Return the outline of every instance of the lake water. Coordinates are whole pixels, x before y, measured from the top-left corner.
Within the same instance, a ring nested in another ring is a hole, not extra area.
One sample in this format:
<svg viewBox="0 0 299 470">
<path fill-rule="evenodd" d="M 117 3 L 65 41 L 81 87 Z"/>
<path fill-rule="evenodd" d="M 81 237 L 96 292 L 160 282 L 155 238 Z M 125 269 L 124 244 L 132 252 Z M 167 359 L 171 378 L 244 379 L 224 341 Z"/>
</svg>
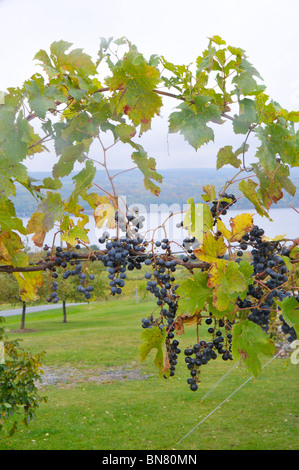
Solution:
<svg viewBox="0 0 299 470">
<path fill-rule="evenodd" d="M 187 231 L 181 227 L 178 229 L 177 224 L 182 221 L 183 215 L 179 212 L 183 209 L 170 206 L 169 210 L 165 210 L 161 211 L 154 207 L 148 212 L 142 211 L 138 214 L 145 216 L 144 226 L 139 232 L 148 239 L 154 238 L 156 240 L 167 237 L 168 239 L 180 244 L 187 234 Z M 229 229 L 229 219 L 243 213 L 252 213 L 254 218 L 254 224 L 264 229 L 266 237 L 274 237 L 278 235 L 285 235 L 286 238 L 293 239 L 299 237 L 299 214 L 293 208 L 286 208 L 284 209 L 274 209 L 270 210 L 270 216 L 273 221 L 268 220 L 266 217 L 261 217 L 252 210 L 243 210 L 241 211 L 231 210 L 221 218 Z M 90 214 L 90 219 L 87 225 L 90 244 L 99 244 L 98 240 L 106 227 L 99 229 L 95 227 L 94 218 Z M 45 242 L 51 247 L 53 236 L 56 230 L 52 230 L 46 235 Z M 27 238 L 27 242 L 31 248 L 35 248 L 31 240 L 31 234 Z M 116 231 L 107 229 L 112 237 Z M 25 227 L 29 219 L 23 218 L 23 222 Z M 164 223 L 165 232 L 160 226 Z M 175 214 L 169 218 L 172 210 Z M 58 236 L 56 238 L 58 244 L 60 241 Z M 122 236 L 124 232 L 120 232 Z"/>
</svg>

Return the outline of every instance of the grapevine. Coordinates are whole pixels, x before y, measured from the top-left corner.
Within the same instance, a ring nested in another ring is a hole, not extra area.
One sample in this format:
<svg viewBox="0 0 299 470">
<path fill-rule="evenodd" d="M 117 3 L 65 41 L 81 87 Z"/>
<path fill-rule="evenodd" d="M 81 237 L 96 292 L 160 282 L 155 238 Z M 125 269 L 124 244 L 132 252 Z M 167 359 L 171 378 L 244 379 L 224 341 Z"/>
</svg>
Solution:
<svg viewBox="0 0 299 470">
<path fill-rule="evenodd" d="M 250 256 L 251 262 L 246 265 L 251 267 L 251 273 L 247 288 L 241 297 L 235 296 L 234 309 L 221 318 L 203 308 L 197 313 L 199 322 L 206 324 L 209 340 L 197 338 L 197 342 L 184 350 L 184 360 L 190 377 L 186 379 L 191 391 L 197 391 L 201 380 L 201 372 L 203 366 L 219 357 L 224 361 L 233 360 L 232 346 L 233 342 L 233 328 L 235 323 L 246 318 L 260 327 L 270 338 L 275 335 L 275 331 L 271 326 L 278 318 L 282 331 L 290 343 L 298 338 L 296 332 L 285 320 L 283 314 L 279 313 L 281 306 L 275 301 L 293 298 L 298 304 L 299 296 L 294 287 L 290 289 L 286 263 L 290 261 L 291 249 L 287 248 L 283 239 L 269 240 L 264 238 L 264 230 L 256 225 L 251 224 L 235 243 L 230 246 L 230 256 L 239 266 L 245 253 Z M 174 377 L 181 350 L 178 336 L 184 317 L 180 310 L 180 285 L 176 279 L 176 270 L 178 265 L 184 266 L 192 271 L 198 267 L 202 272 L 209 269 L 207 265 L 200 262 L 196 255 L 200 245 L 196 237 L 187 237 L 183 239 L 179 255 L 172 249 L 173 243 L 167 238 L 147 240 L 140 232 L 142 225 L 136 228 L 135 217 L 126 215 L 126 226 L 119 227 L 126 234 L 119 237 L 110 235 L 108 231 L 104 231 L 98 242 L 103 246 L 102 251 L 89 253 L 89 260 L 102 262 L 107 272 L 111 296 L 121 295 L 129 271 L 145 268 L 146 290 L 151 293 L 156 302 L 156 308 L 146 317 L 141 318 L 142 329 L 152 330 L 158 328 L 165 344 L 164 378 Z M 78 278 L 78 289 L 89 301 L 92 297 L 92 285 L 87 285 L 87 277 L 83 270 L 80 258 L 80 245 L 76 244 L 75 251 L 64 250 L 57 246 L 54 257 L 47 246 L 43 247 L 46 252 L 45 261 L 51 259 L 55 264 L 51 269 L 51 292 L 47 300 L 56 304 L 59 299 L 56 294 L 59 276 L 56 271 L 56 267 L 64 267 L 63 280 L 72 275 Z M 209 208 L 213 219 L 212 225 L 216 238 L 222 235 L 218 228 L 221 217 L 237 200 L 233 194 L 222 194 L 219 200 L 214 200 Z M 114 219 L 119 223 L 118 213 Z M 66 269 L 69 263 L 73 269 Z M 95 276 L 89 275 L 89 282 Z"/>
<path fill-rule="evenodd" d="M 208 47 L 191 64 L 178 66 L 155 54 L 148 59 L 127 38 L 102 40 L 96 61 L 82 50 L 63 40 L 52 42 L 49 52 L 42 49 L 34 55 L 40 70 L 17 88 L 9 88 L 0 105 L 0 147 L 1 169 L 0 208 L 0 272 L 11 274 L 17 280 L 21 301 L 37 301 L 44 270 L 48 275 L 48 303 L 58 304 L 59 283 L 74 276 L 83 301 L 93 301 L 94 275 L 89 273 L 89 263 L 101 263 L 106 273 L 111 297 L 121 297 L 131 271 L 138 271 L 146 281 L 146 289 L 155 301 L 154 311 L 141 314 L 141 332 L 140 359 L 145 361 L 151 348 L 158 350 L 155 360 L 161 377 L 175 381 L 178 361 L 184 360 L 187 370 L 187 385 L 195 392 L 203 379 L 202 367 L 220 357 L 224 361 L 241 359 L 255 377 L 261 370 L 259 354 L 274 355 L 277 324 L 290 343 L 297 339 L 299 330 L 298 307 L 299 299 L 298 290 L 299 238 L 291 240 L 283 236 L 268 238 L 262 227 L 255 225 L 251 213 L 230 217 L 228 225 L 223 220 L 240 198 L 246 198 L 260 216 L 269 218 L 269 210 L 287 194 L 294 198 L 296 187 L 290 178 L 290 169 L 299 166 L 298 111 L 285 109 L 269 97 L 260 75 L 241 48 L 228 45 L 219 35 L 209 37 Z M 150 131 L 153 119 L 159 118 L 166 98 L 176 103 L 168 118 L 168 134 L 179 134 L 194 151 L 214 140 L 216 127 L 227 122 L 242 144 L 237 148 L 226 144 L 215 154 L 217 171 L 227 165 L 236 169 L 236 175 L 218 191 L 208 182 L 203 188 L 202 201 L 196 203 L 191 196 L 178 224 L 186 233 L 180 243 L 171 240 L 162 222 L 163 237 L 155 237 L 157 227 L 145 232 L 144 218 L 135 206 L 129 207 L 118 193 L 117 176 L 128 171 L 141 171 L 145 188 L 158 198 L 164 178 L 157 170 L 155 158 L 148 155 L 138 138 Z M 27 157 L 37 158 L 46 151 L 48 142 L 52 143 L 57 157 L 50 176 L 38 182 L 30 176 L 24 163 Z M 36 208 L 26 225 L 17 217 L 14 200 L 18 184 L 36 199 Z M 133 165 L 112 175 L 109 165 L 110 150 L 122 147 L 119 155 L 128 150 Z M 87 225 L 89 217 L 84 210 L 82 200 L 91 209 L 96 228 L 102 231 L 98 249 L 91 250 Z M 44 249 L 42 259 L 35 263 L 30 263 L 21 236 L 31 235 L 34 246 Z M 72 173 L 78 164 L 80 170 L 72 177 L 73 189 L 66 199 L 61 192 L 63 177 Z M 180 336 L 188 325 L 195 328 L 194 340 L 182 353 Z M 109 186 L 100 187 L 94 180 L 98 168 L 105 172 Z M 251 157 L 252 163 L 249 168 L 246 161 L 253 134 L 259 143 Z M 56 231 L 51 245 L 45 242 L 50 230 Z M 208 339 L 199 336 L 199 326 L 205 326 Z M 179 280 L 178 269 L 184 267 L 186 278 Z M 55 238 L 59 233 L 61 242 L 58 246 Z M 4 331 L 0 328 L 0 337 L 4 339 Z M 237 183 L 238 195 L 232 186 Z M 95 156 L 90 150 L 96 147 Z"/>
</svg>

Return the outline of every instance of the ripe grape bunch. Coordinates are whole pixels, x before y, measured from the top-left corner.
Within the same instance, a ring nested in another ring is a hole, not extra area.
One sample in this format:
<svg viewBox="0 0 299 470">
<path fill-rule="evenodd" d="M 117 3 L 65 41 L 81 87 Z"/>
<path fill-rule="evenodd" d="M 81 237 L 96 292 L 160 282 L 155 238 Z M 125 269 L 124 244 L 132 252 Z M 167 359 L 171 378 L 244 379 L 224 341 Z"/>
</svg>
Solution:
<svg viewBox="0 0 299 470">
<path fill-rule="evenodd" d="M 247 297 L 237 303 L 240 308 L 249 309 L 248 319 L 262 327 L 268 333 L 271 315 L 276 317 L 276 312 L 275 299 L 282 301 L 287 297 L 294 297 L 299 303 L 299 296 L 293 293 L 287 286 L 288 278 L 286 265 L 283 257 L 289 257 L 291 251 L 278 241 L 271 241 L 263 240 L 264 230 L 255 225 L 249 233 L 243 236 L 240 245 L 241 250 L 237 252 L 237 256 L 241 257 L 246 250 L 251 247 L 252 262 L 253 270 L 253 281 L 248 288 Z M 279 318 L 283 325 L 282 331 L 290 335 L 288 339 L 291 343 L 296 338 L 295 330 L 287 327 L 282 315 Z M 280 310 L 280 305 L 277 309 Z"/>
<path fill-rule="evenodd" d="M 84 271 L 79 257 L 78 251 L 82 248 L 78 243 L 75 247 L 77 251 L 70 251 L 68 250 L 64 251 L 62 247 L 58 246 L 57 245 L 54 256 L 47 245 L 44 246 L 44 250 L 47 251 L 45 261 L 53 260 L 55 264 L 51 269 L 52 282 L 50 286 L 50 291 L 49 296 L 45 299 L 49 303 L 58 303 L 59 299 L 58 292 L 59 284 L 57 280 L 59 277 L 59 273 L 57 272 L 57 268 L 63 268 L 64 271 L 62 275 L 62 279 L 67 279 L 71 276 L 75 276 L 79 279 L 79 284 L 76 290 L 83 295 L 86 300 L 90 300 L 92 296 L 92 292 L 95 288 L 88 282 L 88 278 L 91 282 L 95 278 L 94 274 L 87 275 Z M 70 269 L 66 269 L 69 265 Z"/>
<path fill-rule="evenodd" d="M 115 221 L 119 229 L 123 232 L 125 232 L 125 236 L 119 237 L 116 236 L 110 237 L 109 232 L 105 231 L 99 239 L 100 244 L 105 244 L 105 248 L 98 256 L 98 260 L 102 261 L 103 265 L 108 268 L 108 278 L 110 281 L 110 294 L 113 296 L 117 294 L 122 294 L 122 290 L 125 285 L 125 281 L 127 276 L 126 271 L 131 271 L 135 269 L 140 270 L 147 256 L 145 254 L 147 243 L 138 233 L 139 229 L 143 228 L 144 216 L 139 215 L 138 207 L 134 207 L 132 213 L 123 214 L 118 211 L 115 212 Z"/>
<path fill-rule="evenodd" d="M 174 339 L 175 321 L 178 305 L 178 297 L 175 292 L 179 286 L 176 282 L 175 274 L 177 261 L 172 254 L 170 241 L 166 238 L 155 242 L 155 247 L 161 250 L 158 254 L 153 251 L 149 253 L 148 257 L 145 261 L 145 265 L 151 266 L 152 273 L 148 272 L 144 275 L 147 280 L 147 285 L 146 289 L 156 298 L 157 310 L 156 320 L 151 317 L 151 321 L 145 317 L 142 321 L 143 328 L 150 328 L 154 325 L 159 326 L 161 330 L 166 327 L 166 346 L 170 368 L 170 376 L 174 376 L 178 355 L 181 351 L 178 347 L 179 341 Z"/>
<path fill-rule="evenodd" d="M 210 341 L 202 340 L 199 341 L 191 347 L 184 349 L 185 362 L 190 373 L 191 377 L 187 379 L 191 391 L 196 391 L 200 382 L 200 377 L 201 367 L 207 364 L 211 359 L 214 360 L 219 356 L 225 361 L 233 359 L 231 352 L 232 336 L 230 332 L 232 324 L 229 322 L 225 323 L 222 319 L 218 320 L 213 320 L 211 314 L 205 321 L 205 322 L 209 327 L 207 332 L 212 336 Z M 226 338 L 224 338 L 223 333 L 220 328 L 225 327 L 225 334 Z M 209 326 L 209 325 L 210 325 L 214 322 L 214 326 Z"/>
<path fill-rule="evenodd" d="M 102 261 L 103 265 L 108 268 L 108 278 L 110 281 L 110 293 L 113 295 L 122 293 L 122 289 L 125 285 L 126 275 L 127 270 L 131 271 L 134 269 L 140 270 L 145 259 L 144 253 L 146 249 L 146 244 L 142 238 L 136 238 L 122 237 L 119 239 L 116 237 L 108 238 L 108 234 L 104 233 L 105 237 L 100 238 L 99 241 L 101 244 L 105 244 L 105 250 L 98 255 L 98 260 Z"/>
<path fill-rule="evenodd" d="M 222 193 L 221 195 L 221 199 L 212 201 L 212 206 L 210 209 L 212 215 L 215 220 L 217 216 L 218 218 L 222 215 L 226 215 L 230 207 L 237 202 L 236 196 L 232 194 Z"/>
</svg>

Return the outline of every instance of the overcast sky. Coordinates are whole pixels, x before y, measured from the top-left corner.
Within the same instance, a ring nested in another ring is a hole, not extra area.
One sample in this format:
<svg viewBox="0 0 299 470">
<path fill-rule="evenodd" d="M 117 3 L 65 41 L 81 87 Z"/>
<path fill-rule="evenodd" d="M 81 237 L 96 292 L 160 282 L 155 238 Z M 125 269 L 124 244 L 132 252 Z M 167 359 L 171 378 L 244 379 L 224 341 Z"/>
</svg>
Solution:
<svg viewBox="0 0 299 470">
<path fill-rule="evenodd" d="M 107 2 L 96 0 L 79 1 L 75 0 L 0 0 L 0 47 L 1 57 L 0 90 L 5 91 L 6 87 L 20 85 L 37 70 L 33 57 L 39 49 L 48 49 L 52 42 L 61 39 L 69 41 L 95 58 L 99 47 L 100 37 L 126 37 L 137 45 L 138 49 L 147 57 L 154 53 L 162 55 L 176 64 L 193 62 L 208 44 L 208 37 L 218 34 L 231 45 L 244 48 L 250 61 L 257 69 L 263 78 L 269 95 L 287 109 L 299 109 L 299 65 L 298 36 L 299 0 L 250 0 L 212 0 L 204 2 L 200 0 L 153 0 L 149 1 L 135 0 L 111 0 Z M 152 134 L 145 137 L 142 142 L 150 155 L 156 158 L 158 168 L 173 167 L 195 167 L 214 166 L 215 156 L 220 145 L 230 145 L 228 126 L 221 128 L 213 144 L 205 146 L 197 152 L 184 143 L 183 137 L 167 134 L 167 116 L 165 111 L 162 119 L 155 120 Z M 55 158 L 46 154 L 27 162 L 30 170 L 50 170 Z M 119 168 L 129 164 L 129 154 L 120 147 L 113 155 L 112 167 Z M 242 144 L 242 135 L 238 142 Z"/>
</svg>

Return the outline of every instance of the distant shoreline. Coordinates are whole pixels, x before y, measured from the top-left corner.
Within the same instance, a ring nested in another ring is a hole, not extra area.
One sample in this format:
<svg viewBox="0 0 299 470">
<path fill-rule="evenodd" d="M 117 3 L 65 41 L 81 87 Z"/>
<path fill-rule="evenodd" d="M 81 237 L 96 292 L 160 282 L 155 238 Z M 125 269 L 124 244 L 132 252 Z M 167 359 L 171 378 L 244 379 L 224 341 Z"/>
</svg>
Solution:
<svg viewBox="0 0 299 470">
<path fill-rule="evenodd" d="M 159 198 L 144 188 L 143 175 L 139 170 L 129 171 L 121 174 L 116 177 L 114 181 L 117 193 L 122 196 L 126 197 L 126 201 L 128 206 L 139 203 L 149 209 L 151 204 L 166 205 L 178 204 L 182 206 L 187 203 L 187 200 L 191 197 L 197 202 L 202 202 L 203 186 L 208 185 L 214 185 L 217 192 L 220 191 L 225 183 L 236 174 L 236 169 L 228 167 L 224 167 L 218 170 L 215 168 L 177 168 L 156 169 L 163 177 L 163 182 L 160 184 L 153 180 L 154 183 L 161 189 Z M 17 195 L 12 200 L 15 206 L 16 213 L 18 217 L 28 217 L 35 211 L 38 203 L 30 193 L 22 186 L 17 183 Z M 284 196 L 277 204 L 273 204 L 272 209 L 290 208 L 290 206 L 299 207 L 299 190 L 293 198 L 283 189 Z M 79 172 L 74 171 L 61 179 L 63 185 L 60 191 L 63 201 L 72 193 L 74 185 L 73 177 Z M 93 181 L 103 188 L 109 190 L 109 182 L 105 170 L 98 170 Z M 236 209 L 241 210 L 253 210 L 254 206 L 244 197 L 239 199 L 236 205 Z M 43 179 L 51 176 L 51 172 L 43 172 L 37 171 L 28 173 L 33 179 L 37 180 L 36 184 L 41 183 Z M 292 168 L 290 178 L 295 186 L 299 189 L 299 168 Z M 242 194 L 238 188 L 238 182 L 229 187 L 229 192 L 238 197 Z M 86 201 L 79 200 L 79 202 L 86 213 L 92 213 L 89 206 Z M 118 173 L 122 169 L 112 169 L 111 174 Z M 90 192 L 98 191 L 96 187 L 90 189 Z"/>
</svg>

